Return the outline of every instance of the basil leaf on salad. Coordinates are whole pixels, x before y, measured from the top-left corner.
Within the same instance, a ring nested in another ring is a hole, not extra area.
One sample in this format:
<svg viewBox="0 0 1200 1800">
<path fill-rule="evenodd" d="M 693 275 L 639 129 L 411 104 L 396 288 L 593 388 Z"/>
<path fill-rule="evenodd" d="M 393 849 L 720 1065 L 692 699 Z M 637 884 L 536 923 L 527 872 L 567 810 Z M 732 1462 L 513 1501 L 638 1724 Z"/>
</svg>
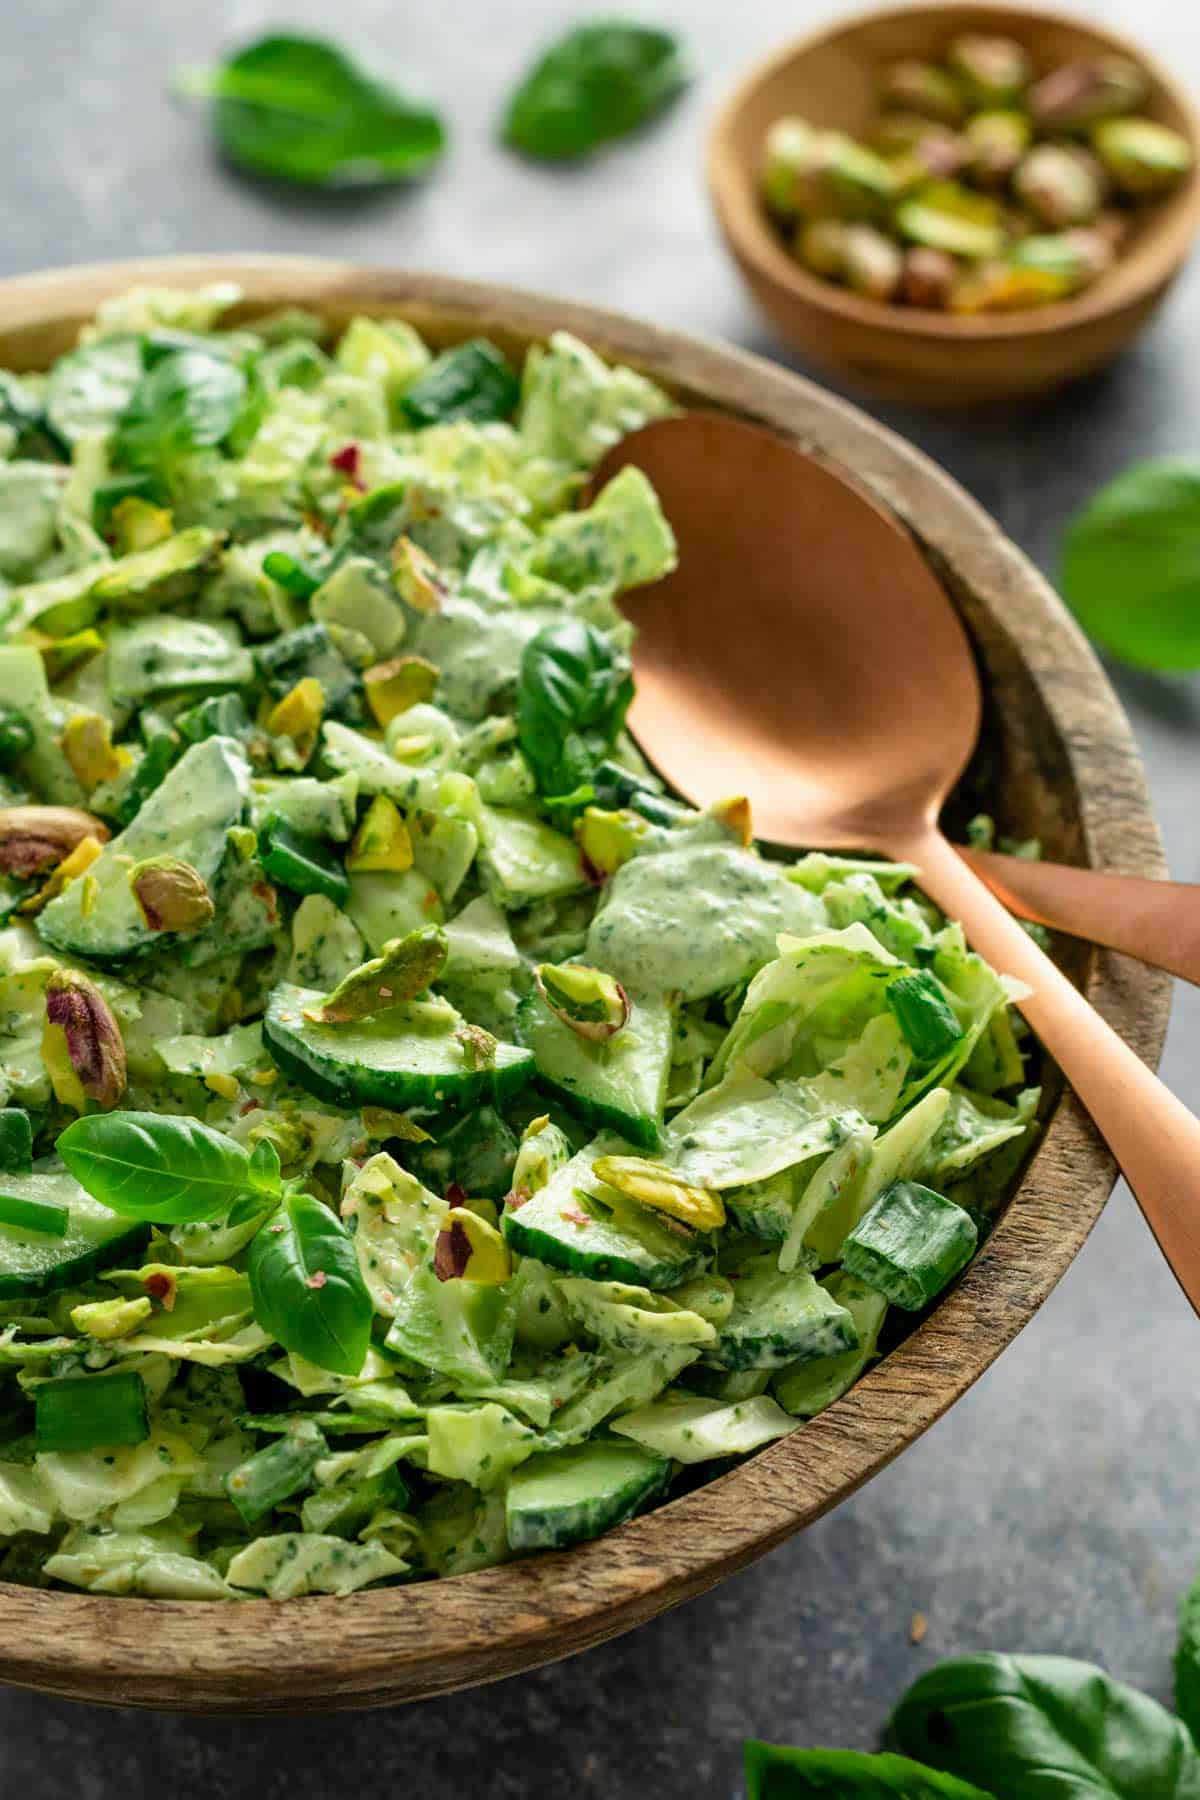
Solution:
<svg viewBox="0 0 1200 1800">
<path fill-rule="evenodd" d="M 825 1749 L 798 1749 L 750 1740 L 744 1746 L 747 1800 L 995 1800 L 988 1791 L 900 1756 Z"/>
<path fill-rule="evenodd" d="M 587 786 L 617 738 L 634 692 L 629 657 L 598 630 L 576 619 L 545 627 L 530 642 L 523 653 L 518 684 L 517 719 L 519 743 L 534 772 L 541 793 L 553 801 Z"/>
<path fill-rule="evenodd" d="M 898 1751 L 981 1785 L 998 1800 L 1059 1800 L 1067 1794 L 1117 1800 L 1200 1800 L 1200 1756 L 1184 1724 L 1153 1699 L 1117 1681 L 1092 1664 L 1058 1656 L 981 1654 L 947 1661 L 919 1678 L 900 1702 L 890 1721 L 889 1736 Z"/>
<path fill-rule="evenodd" d="M 361 1370 L 369 1346 L 373 1306 L 359 1267 L 353 1242 L 332 1210 L 308 1194 L 288 1193 L 277 1215 L 254 1237 L 247 1264 L 256 1321 L 288 1350 L 336 1374 L 355 1375 Z"/>
<path fill-rule="evenodd" d="M 168 353 L 147 369 L 133 390 L 117 428 L 114 450 L 117 461 L 136 469 L 168 465 L 198 448 L 216 446 L 227 436 L 241 413 L 248 392 L 245 374 L 225 356 L 197 350 L 181 350 Z"/>
<path fill-rule="evenodd" d="M 414 174 L 438 158 L 445 144 L 445 129 L 438 113 L 364 67 L 339 45 L 319 37 L 272 33 L 255 40 L 212 69 L 183 71 L 175 83 L 177 91 L 213 99 L 213 126 L 220 148 L 233 164 L 254 173 L 306 186 L 381 184 Z"/>
<path fill-rule="evenodd" d="M 58 1136 L 57 1151 L 69 1171 L 92 1197 L 122 1216 L 168 1224 L 215 1219 L 227 1212 L 241 1196 L 251 1192 L 268 1198 L 280 1193 L 279 1159 L 258 1149 L 252 1154 L 232 1139 L 191 1117 L 126 1111 L 81 1115 Z"/>
<path fill-rule="evenodd" d="M 529 70 L 509 100 L 500 131 L 506 142 L 534 157 L 555 160 L 581 156 L 640 127 L 665 108 L 691 79 L 688 61 L 678 38 L 671 32 L 630 21 L 608 20 L 578 25 L 552 44 Z"/>
<path fill-rule="evenodd" d="M 1167 671 L 1200 668 L 1200 457 L 1154 459 L 1130 468 L 1096 493 L 1069 523 L 1063 545 L 1061 580 L 1063 594 L 1084 629 L 1100 646 L 1118 658 L 1144 668 Z"/>
</svg>

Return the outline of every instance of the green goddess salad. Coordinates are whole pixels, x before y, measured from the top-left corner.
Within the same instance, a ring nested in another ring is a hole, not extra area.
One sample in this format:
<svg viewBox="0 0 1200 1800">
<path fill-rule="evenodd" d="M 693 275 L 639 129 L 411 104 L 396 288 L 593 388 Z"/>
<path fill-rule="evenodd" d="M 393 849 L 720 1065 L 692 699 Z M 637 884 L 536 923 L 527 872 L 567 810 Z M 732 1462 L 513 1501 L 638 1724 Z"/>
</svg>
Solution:
<svg viewBox="0 0 1200 1800">
<path fill-rule="evenodd" d="M 299 311 L 225 327 L 232 290 L 139 290 L 108 304 L 45 375 L 0 374 L 0 1578 L 101 1592 L 218 1600 L 328 1593 L 449 1575 L 598 1536 L 696 1476 L 790 1433 L 831 1403 L 968 1262 L 1029 1141 L 1036 1108 L 1006 985 L 914 890 L 912 868 L 812 854 L 787 864 L 757 852 L 744 798 L 696 813 L 666 795 L 623 729 L 633 685 L 620 595 L 673 567 L 673 537 L 646 477 L 628 468 L 587 500 L 587 472 L 619 437 L 672 407 L 658 387 L 560 332 L 516 365 L 482 337 L 437 352 L 403 321 L 355 318 L 337 341 Z"/>
</svg>

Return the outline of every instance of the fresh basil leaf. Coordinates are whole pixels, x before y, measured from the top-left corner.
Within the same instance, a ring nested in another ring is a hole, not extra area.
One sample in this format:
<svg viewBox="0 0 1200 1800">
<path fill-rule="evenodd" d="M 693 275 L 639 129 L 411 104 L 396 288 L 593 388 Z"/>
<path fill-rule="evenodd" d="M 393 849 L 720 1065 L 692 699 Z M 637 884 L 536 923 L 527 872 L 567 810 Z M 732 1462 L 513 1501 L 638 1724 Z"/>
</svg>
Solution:
<svg viewBox="0 0 1200 1800">
<path fill-rule="evenodd" d="M 417 427 L 465 421 L 479 423 L 508 420 L 516 408 L 521 387 L 516 373 L 501 351 L 490 340 L 479 338 L 455 346 L 440 355 L 407 387 L 400 405 L 411 424 Z"/>
<path fill-rule="evenodd" d="M 136 469 L 168 465 L 197 448 L 216 446 L 229 434 L 246 400 L 247 384 L 243 371 L 226 357 L 196 350 L 182 350 L 169 353 L 141 376 L 118 423 L 114 449 L 117 460 Z"/>
<path fill-rule="evenodd" d="M 517 717 L 519 743 L 545 796 L 568 795 L 589 784 L 619 733 L 634 691 L 628 656 L 596 629 L 578 620 L 568 620 L 541 630 L 524 649 L 518 684 Z"/>
<path fill-rule="evenodd" d="M 235 164 L 254 173 L 309 186 L 380 184 L 410 175 L 432 163 L 444 148 L 445 130 L 438 114 L 365 69 L 339 46 L 322 38 L 271 33 L 247 45 L 214 70 L 184 71 L 175 84 L 180 91 L 213 97 L 215 133 L 223 153 Z"/>
<path fill-rule="evenodd" d="M 273 1209 L 275 1202 L 271 1197 L 256 1193 L 249 1193 L 242 1196 L 230 1209 L 224 1221 L 226 1229 L 236 1229 L 269 1210 Z"/>
<path fill-rule="evenodd" d="M 124 412 L 144 373 L 142 341 L 133 335 L 123 335 L 84 345 L 56 360 L 50 372 L 45 391 L 46 416 L 51 429 L 70 447 L 86 436 L 111 431 Z"/>
<path fill-rule="evenodd" d="M 1196 1580 L 1181 1602 L 1178 1640 L 1174 1661 L 1174 1694 L 1176 1711 L 1191 1732 L 1194 1741 L 1200 1746 L 1200 1579 Z"/>
<path fill-rule="evenodd" d="M 1200 458 L 1161 458 L 1135 465 L 1103 488 L 1070 520 L 1064 540 L 1061 579 L 1063 594 L 1087 633 L 1112 655 L 1139 666 L 1159 670 L 1186 670 L 1200 667 Z"/>
<path fill-rule="evenodd" d="M 690 70 L 680 42 L 672 33 L 633 22 L 610 20 L 577 26 L 551 45 L 527 73 L 510 99 L 501 129 L 504 140 L 530 155 L 551 160 L 580 156 L 643 125 L 678 95 L 690 78 Z"/>
<path fill-rule="evenodd" d="M 278 1194 L 282 1187 L 281 1164 L 277 1148 L 269 1138 L 262 1138 L 255 1146 L 250 1158 L 250 1170 L 255 1187 L 258 1191 L 268 1194 Z"/>
<path fill-rule="evenodd" d="M 277 1214 L 252 1241 L 247 1263 L 255 1320 L 288 1350 L 336 1374 L 355 1375 L 361 1370 L 369 1344 L 373 1309 L 360 1269 L 353 1241 L 331 1209 L 306 1193 L 287 1193 Z"/>
<path fill-rule="evenodd" d="M 223 1214 L 247 1191 L 270 1196 L 279 1192 L 279 1168 L 254 1159 L 243 1146 L 193 1117 L 123 1111 L 80 1116 L 59 1135 L 56 1149 L 70 1172 L 91 1196 L 122 1216 L 170 1224 L 213 1219 Z"/>
<path fill-rule="evenodd" d="M 12 455 L 21 458 L 60 460 L 65 452 L 62 441 L 49 425 L 42 399 L 16 375 L 6 370 L 0 370 L 0 426 L 12 433 Z"/>
<path fill-rule="evenodd" d="M 997 1800 L 1162 1800 L 1200 1800 L 1200 1756 L 1185 1726 L 1156 1701 L 1115 1680 L 1093 1665 L 1062 1657 L 982 1654 L 949 1661 L 923 1675 L 901 1700 L 890 1722 L 889 1740 L 897 1750 L 968 1781 L 984 1784 Z"/>
<path fill-rule="evenodd" d="M 797 1749 L 748 1740 L 744 1747 L 747 1800 L 837 1800 L 995 1800 L 987 1791 L 893 1753 L 877 1755 L 826 1749 Z"/>
</svg>

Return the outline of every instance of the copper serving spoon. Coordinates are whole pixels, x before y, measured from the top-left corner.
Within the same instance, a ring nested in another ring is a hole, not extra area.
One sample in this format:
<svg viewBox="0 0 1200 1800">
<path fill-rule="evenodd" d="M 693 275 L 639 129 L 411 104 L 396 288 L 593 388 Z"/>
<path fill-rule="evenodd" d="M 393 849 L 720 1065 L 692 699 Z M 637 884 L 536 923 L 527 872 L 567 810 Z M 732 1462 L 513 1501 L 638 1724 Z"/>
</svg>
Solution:
<svg viewBox="0 0 1200 1800">
<path fill-rule="evenodd" d="M 991 962 L 1034 990 L 1020 1007 L 1105 1137 L 1190 1302 L 1200 1313 L 1200 1123 L 1117 1036 L 990 891 L 1029 916 L 1200 980 L 1197 889 L 957 851 L 939 829 L 940 810 L 974 751 L 981 720 L 980 688 L 970 645 L 957 614 L 911 538 L 857 487 L 768 431 L 716 414 L 696 412 L 657 422 L 624 439 L 602 462 L 593 486 L 632 463 L 652 480 L 680 543 L 679 569 L 632 600 L 637 688 L 629 725 L 651 761 L 690 801 L 703 805 L 738 792 L 750 797 L 757 834 L 784 847 L 875 851 L 920 867 L 920 885 Z"/>
</svg>

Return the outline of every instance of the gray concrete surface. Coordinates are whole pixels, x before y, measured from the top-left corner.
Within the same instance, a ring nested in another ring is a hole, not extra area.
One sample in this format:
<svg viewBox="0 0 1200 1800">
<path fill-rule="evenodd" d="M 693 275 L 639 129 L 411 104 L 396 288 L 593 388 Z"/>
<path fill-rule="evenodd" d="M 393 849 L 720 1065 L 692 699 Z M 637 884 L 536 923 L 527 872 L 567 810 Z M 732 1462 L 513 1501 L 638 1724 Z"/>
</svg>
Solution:
<svg viewBox="0 0 1200 1800">
<path fill-rule="evenodd" d="M 0 1690 L 0 1795 L 30 1800 L 107 1800 L 166 1791 L 183 1800 L 314 1800 L 345 1791 L 372 1800 L 398 1792 L 516 1800 L 565 1781 L 578 1800 L 735 1794 L 741 1737 L 869 1746 L 902 1686 L 937 1657 L 972 1648 L 1026 1648 L 1090 1656 L 1166 1698 L 1176 1598 L 1200 1559 L 1192 1474 L 1199 1329 L 1122 1189 L 1075 1266 L 1040 1316 L 976 1390 L 898 1464 L 816 1528 L 706 1598 L 603 1650 L 493 1689 L 389 1714 L 232 1725 L 98 1711 Z M 36 7 L 5 0 L 6 44 L 0 67 L 1 274 L 96 258 L 188 250 L 300 250 L 499 279 L 607 303 L 779 355 L 719 249 L 701 184 L 703 131 L 717 97 L 749 59 L 834 9 L 775 0 L 676 0 L 657 9 L 685 25 L 703 74 L 687 100 L 654 133 L 580 170 L 548 171 L 517 162 L 494 146 L 489 125 L 505 87 L 543 35 L 573 14 L 565 0 L 415 0 L 401 9 L 384 0 L 294 1 L 273 16 L 343 31 L 440 97 L 455 124 L 455 144 L 437 177 L 410 192 L 358 200 L 287 197 L 234 177 L 212 157 L 202 119 L 167 100 L 167 71 L 261 28 L 273 15 L 263 0 L 38 0 Z M 1062 520 L 1095 484 L 1140 454 L 1196 448 L 1200 433 L 1200 266 L 1141 347 L 1113 372 L 1049 404 L 961 419 L 887 415 L 952 470 L 1041 564 L 1052 569 Z M 1200 880 L 1195 778 L 1200 757 L 1200 687 L 1115 673 L 1146 758 L 1175 874 Z M 1141 0 L 1135 19 L 1147 42 L 1200 88 L 1200 14 L 1178 0 Z M 1200 1107 L 1200 998 L 1180 993 L 1163 1072 L 1188 1103 Z M 1074 10 L 1132 26 L 1112 0 Z M 921 1648 L 909 1645 L 910 1616 L 920 1608 L 931 1621 Z"/>
</svg>

